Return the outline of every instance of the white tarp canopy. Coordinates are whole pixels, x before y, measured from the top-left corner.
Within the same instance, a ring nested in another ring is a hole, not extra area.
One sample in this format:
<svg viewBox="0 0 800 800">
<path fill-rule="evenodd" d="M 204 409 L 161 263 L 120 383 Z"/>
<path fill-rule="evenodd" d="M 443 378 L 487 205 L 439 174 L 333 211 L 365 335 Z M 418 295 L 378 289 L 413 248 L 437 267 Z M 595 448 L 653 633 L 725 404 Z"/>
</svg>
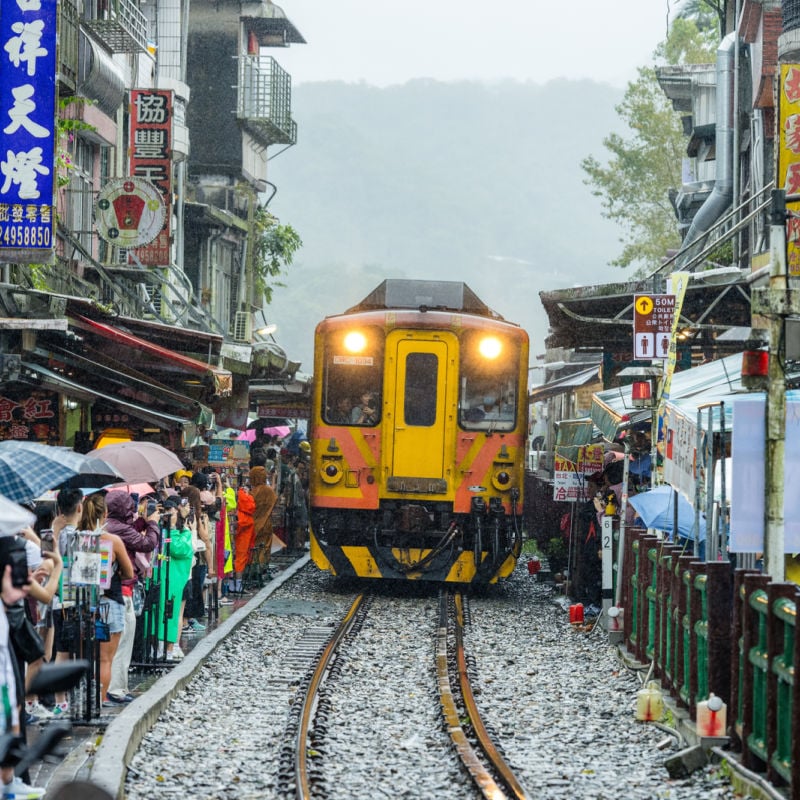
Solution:
<svg viewBox="0 0 800 800">
<path fill-rule="evenodd" d="M 716 403 L 741 392 L 741 352 L 736 354 L 673 374 L 669 398 L 666 402 L 679 413 L 690 417 L 695 422 L 698 407 L 708 403 Z M 651 412 L 631 408 L 630 385 L 602 391 L 593 395 L 591 418 L 607 439 L 613 439 L 620 424 L 628 417 L 634 422 L 649 418 Z M 725 415 L 728 431 L 732 422 L 732 411 L 726 403 Z M 719 430 L 719 410 L 716 410 L 713 423 L 715 430 Z M 708 414 L 700 423 L 706 428 Z"/>
</svg>

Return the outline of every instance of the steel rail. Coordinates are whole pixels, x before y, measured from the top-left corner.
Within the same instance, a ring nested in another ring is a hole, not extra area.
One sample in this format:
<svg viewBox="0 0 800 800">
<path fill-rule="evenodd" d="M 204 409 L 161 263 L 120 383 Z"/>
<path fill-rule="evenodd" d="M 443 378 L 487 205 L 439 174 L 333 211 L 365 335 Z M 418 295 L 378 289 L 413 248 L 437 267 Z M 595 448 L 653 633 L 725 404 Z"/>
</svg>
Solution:
<svg viewBox="0 0 800 800">
<path fill-rule="evenodd" d="M 485 727 L 472 690 L 467 668 L 463 639 L 464 616 L 463 609 L 463 598 L 461 592 L 455 592 L 454 599 L 456 618 L 455 634 L 456 638 L 456 653 L 462 699 L 475 734 L 482 749 L 505 785 L 511 792 L 511 796 L 520 800 L 529 800 L 529 796 L 519 783 L 512 769 L 503 758 Z"/>
<path fill-rule="evenodd" d="M 481 752 L 472 745 L 461 721 L 457 701 L 450 681 L 448 635 L 448 594 L 444 592 L 440 596 L 440 610 L 436 657 L 440 701 L 448 732 L 462 762 L 487 800 L 506 800 L 511 797 L 520 800 L 529 800 L 529 796 L 521 786 L 492 741 L 481 718 L 468 677 L 463 642 L 463 606 L 460 592 L 454 593 L 455 613 L 455 654 L 459 677 L 460 698 Z M 510 794 L 495 781 L 496 774 Z"/>
<path fill-rule="evenodd" d="M 349 610 L 336 630 L 327 643 L 317 663 L 308 684 L 303 702 L 298 729 L 295 741 L 295 771 L 296 797 L 300 800 L 310 800 L 311 794 L 308 766 L 309 733 L 319 690 L 331 661 L 344 637 L 348 634 L 355 620 L 356 614 L 364 599 L 364 595 L 360 594 L 355 599 Z"/>
</svg>

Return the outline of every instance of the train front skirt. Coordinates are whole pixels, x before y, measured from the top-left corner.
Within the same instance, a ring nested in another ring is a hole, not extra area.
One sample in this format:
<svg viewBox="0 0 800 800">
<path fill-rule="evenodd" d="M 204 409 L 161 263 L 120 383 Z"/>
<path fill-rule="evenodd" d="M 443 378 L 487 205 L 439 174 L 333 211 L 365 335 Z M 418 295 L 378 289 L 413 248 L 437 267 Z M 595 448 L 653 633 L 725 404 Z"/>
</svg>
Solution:
<svg viewBox="0 0 800 800">
<path fill-rule="evenodd" d="M 478 584 L 495 583 L 498 578 L 510 576 L 515 566 L 516 558 L 515 552 L 509 552 L 499 558 L 496 564 L 488 552 L 483 552 L 477 568 L 473 551 L 464 550 L 456 554 L 447 550 L 431 556 L 433 550 L 420 548 L 394 548 L 377 544 L 365 545 L 339 545 L 320 541 L 312 531 L 310 539 L 310 555 L 315 564 L 321 569 L 338 576 L 371 579 L 419 580 L 467 584 L 474 583 Z"/>
</svg>

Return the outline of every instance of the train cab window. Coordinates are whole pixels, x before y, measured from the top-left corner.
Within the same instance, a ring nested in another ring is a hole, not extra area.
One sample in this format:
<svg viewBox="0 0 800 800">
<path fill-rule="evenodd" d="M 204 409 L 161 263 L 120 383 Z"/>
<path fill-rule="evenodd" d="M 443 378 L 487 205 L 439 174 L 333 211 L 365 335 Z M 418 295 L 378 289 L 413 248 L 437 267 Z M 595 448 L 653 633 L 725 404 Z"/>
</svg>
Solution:
<svg viewBox="0 0 800 800">
<path fill-rule="evenodd" d="M 473 430 L 487 430 L 504 431 L 514 429 L 517 420 L 518 366 L 517 349 L 499 341 L 495 349 L 481 347 L 482 342 L 486 340 L 486 334 L 476 332 L 463 341 L 460 365 L 459 403 L 459 422 L 463 428 Z"/>
<path fill-rule="evenodd" d="M 381 402 L 383 350 L 379 337 L 366 330 L 363 348 L 355 352 L 349 349 L 344 335 L 332 335 L 326 344 L 322 397 L 322 418 L 327 424 L 342 425 L 376 426 L 381 420 Z"/>
<path fill-rule="evenodd" d="M 409 353 L 406 359 L 405 370 L 404 419 L 406 424 L 417 426 L 432 426 L 436 423 L 438 357 L 432 353 Z"/>
</svg>

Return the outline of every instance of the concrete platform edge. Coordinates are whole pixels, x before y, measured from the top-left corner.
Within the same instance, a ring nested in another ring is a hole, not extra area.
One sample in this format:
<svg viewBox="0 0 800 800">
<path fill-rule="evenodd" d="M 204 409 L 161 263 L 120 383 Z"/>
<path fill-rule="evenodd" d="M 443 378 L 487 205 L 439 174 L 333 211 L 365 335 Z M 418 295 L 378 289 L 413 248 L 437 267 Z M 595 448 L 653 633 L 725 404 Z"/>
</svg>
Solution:
<svg viewBox="0 0 800 800">
<path fill-rule="evenodd" d="M 252 599 L 194 647 L 181 662 L 154 683 L 149 690 L 135 700 L 113 720 L 106 731 L 92 761 L 89 779 L 120 800 L 124 799 L 124 784 L 129 764 L 144 738 L 173 697 L 190 682 L 205 660 L 219 645 L 222 641 L 259 609 L 263 602 L 288 579 L 305 566 L 309 559 L 307 555 L 288 567 L 276 578 L 258 592 Z M 76 770 L 74 760 L 68 759 L 55 771 L 48 790 L 75 779 L 80 764 Z"/>
</svg>

